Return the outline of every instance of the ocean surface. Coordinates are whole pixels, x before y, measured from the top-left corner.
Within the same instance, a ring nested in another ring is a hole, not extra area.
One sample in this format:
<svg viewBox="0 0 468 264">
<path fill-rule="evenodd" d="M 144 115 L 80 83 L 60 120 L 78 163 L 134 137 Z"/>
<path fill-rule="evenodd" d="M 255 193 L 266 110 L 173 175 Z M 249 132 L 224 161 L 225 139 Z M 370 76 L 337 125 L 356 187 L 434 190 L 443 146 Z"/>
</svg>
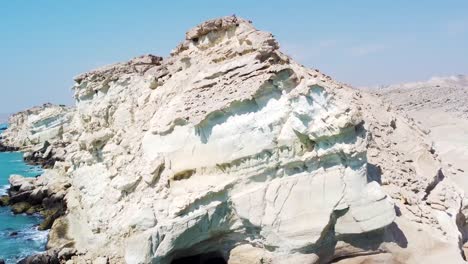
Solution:
<svg viewBox="0 0 468 264">
<path fill-rule="evenodd" d="M 41 220 L 39 216 L 15 215 L 12 214 L 9 207 L 0 207 L 0 259 L 4 259 L 7 264 L 14 263 L 27 256 L 36 253 L 44 251 L 48 233 L 47 231 L 38 231 L 37 227 Z M 34 177 L 42 173 L 39 167 L 30 166 L 24 163 L 22 153 L 18 152 L 12 152 L 10 153 L 0 153 L 0 195 L 4 195 L 9 186 L 8 179 L 11 174 L 18 174 L 29 177 Z M 15 231 L 18 235 L 13 235 Z"/>
</svg>

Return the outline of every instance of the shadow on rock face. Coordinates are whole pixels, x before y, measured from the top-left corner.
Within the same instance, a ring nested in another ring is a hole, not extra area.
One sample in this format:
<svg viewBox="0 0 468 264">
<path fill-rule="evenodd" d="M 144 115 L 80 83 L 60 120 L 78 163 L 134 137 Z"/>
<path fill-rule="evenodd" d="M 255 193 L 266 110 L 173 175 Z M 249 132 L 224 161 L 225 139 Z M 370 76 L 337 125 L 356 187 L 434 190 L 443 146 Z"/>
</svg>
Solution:
<svg viewBox="0 0 468 264">
<path fill-rule="evenodd" d="M 385 242 L 395 242 L 399 246 L 402 248 L 407 248 L 408 246 L 408 241 L 405 235 L 395 222 L 393 223 L 387 227 L 386 230 Z"/>
<path fill-rule="evenodd" d="M 383 229 L 363 234 L 353 235 L 345 235 L 339 236 L 337 244 L 336 244 L 333 258 L 331 262 L 333 263 L 358 256 L 374 255 L 386 253 L 386 250 L 382 248 L 383 244 L 391 242 L 396 243 L 400 248 L 408 248 L 408 240 L 396 223 L 393 223 Z"/>
<path fill-rule="evenodd" d="M 179 258 L 172 261 L 171 264 L 227 264 L 226 260 L 221 256 L 215 252 L 210 252 L 212 253 L 200 254 L 192 256 Z"/>
<path fill-rule="evenodd" d="M 367 178 L 368 176 L 368 182 L 376 181 L 377 182 L 380 184 L 382 184 L 381 176 L 382 174 L 382 170 L 380 166 L 374 164 L 368 163 L 367 164 L 367 169 L 368 173 Z"/>
<path fill-rule="evenodd" d="M 372 250 L 379 251 L 379 246 L 383 243 L 388 242 L 392 242 L 396 243 L 399 247 L 403 248 L 407 248 L 408 244 L 408 241 L 405 235 L 395 222 L 383 229 L 374 231 L 363 234 L 355 235 L 348 235 L 340 237 L 340 241 L 342 241 L 357 248 L 372 251 Z"/>
<path fill-rule="evenodd" d="M 396 205 L 394 206 L 395 210 L 396 216 L 398 216 L 398 217 L 402 215 L 400 208 Z"/>
</svg>

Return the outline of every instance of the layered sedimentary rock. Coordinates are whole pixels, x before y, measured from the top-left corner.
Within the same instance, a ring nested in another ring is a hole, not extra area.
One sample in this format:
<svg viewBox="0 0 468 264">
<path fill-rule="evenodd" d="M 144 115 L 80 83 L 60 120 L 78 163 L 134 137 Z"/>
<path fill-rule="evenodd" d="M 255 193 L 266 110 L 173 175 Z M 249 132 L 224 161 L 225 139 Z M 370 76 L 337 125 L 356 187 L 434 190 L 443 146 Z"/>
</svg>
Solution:
<svg viewBox="0 0 468 264">
<path fill-rule="evenodd" d="M 31 108 L 22 112 L 17 113 L 9 117 L 9 127 L 2 135 L 2 143 L 9 146 L 20 148 L 23 150 L 31 149 L 47 141 L 53 142 L 61 140 L 64 133 L 73 116 L 73 109 L 68 107 L 50 104 L 44 104 L 44 105 Z"/>
<path fill-rule="evenodd" d="M 70 135 L 74 114 L 74 109 L 69 107 L 59 105 L 45 104 L 44 105 L 35 107 L 29 109 L 10 116 L 8 129 L 2 132 L 0 146 L 4 146 L 4 151 L 9 151 L 20 150 L 25 152 L 25 160 L 30 163 L 35 164 L 42 165 L 46 168 L 52 168 L 56 160 L 64 160 L 66 153 L 65 148 L 70 142 L 70 138 L 63 135 Z"/>
<path fill-rule="evenodd" d="M 113 256 L 117 262 L 140 263 L 169 263 L 175 259 L 210 252 L 227 259 L 231 250 L 244 244 L 253 245 L 273 261 L 294 254 L 314 254 L 324 259 L 332 259 L 334 246 L 341 236 L 352 236 L 380 229 L 392 223 L 395 216 L 393 204 L 376 183 L 368 183 L 366 168 L 366 150 L 367 138 L 352 90 L 344 88 L 319 72 L 300 66 L 278 51 L 278 45 L 271 34 L 258 31 L 247 21 L 231 17 L 206 22 L 187 33 L 187 39 L 165 60 L 152 56 L 140 57 L 129 62 L 99 69 L 76 78 L 75 95 L 83 133 L 69 148 L 77 150 L 67 159 L 71 164 L 72 190 L 67 197 L 69 212 L 69 234 L 79 251 L 98 256 Z"/>
<path fill-rule="evenodd" d="M 406 118 L 399 116 L 374 97 L 340 84 L 318 71 L 301 66 L 279 51 L 279 46 L 271 34 L 256 30 L 250 22 L 234 17 L 226 17 L 205 22 L 188 32 L 185 40 L 166 58 L 148 55 L 83 74 L 75 78 L 76 109 L 70 124 L 60 137 L 67 139 L 64 160 L 56 163 L 52 171 L 67 179 L 66 214 L 53 224 L 49 246 L 59 252 L 75 252 L 69 263 L 182 263 L 226 261 L 230 263 L 352 263 L 384 261 L 388 263 L 416 263 L 432 250 L 437 260 L 450 258 L 454 263 L 463 262 L 459 244 L 461 237 L 457 223 L 462 196 L 445 177 L 424 135 Z"/>
</svg>

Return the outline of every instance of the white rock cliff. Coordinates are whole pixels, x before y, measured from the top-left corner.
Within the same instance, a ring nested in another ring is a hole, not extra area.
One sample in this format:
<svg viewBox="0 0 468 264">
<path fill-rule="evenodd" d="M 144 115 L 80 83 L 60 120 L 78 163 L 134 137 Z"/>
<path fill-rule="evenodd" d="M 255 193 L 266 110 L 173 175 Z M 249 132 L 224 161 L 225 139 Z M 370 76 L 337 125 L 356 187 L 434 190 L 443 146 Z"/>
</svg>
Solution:
<svg viewBox="0 0 468 264">
<path fill-rule="evenodd" d="M 75 78 L 76 109 L 60 136 L 65 139 L 64 159 L 55 163 L 53 171 L 67 178 L 71 184 L 66 195 L 67 213 L 52 226 L 50 248 L 73 248 L 78 251 L 69 263 L 175 263 L 186 257 L 198 256 L 200 264 L 217 257 L 230 263 L 369 263 L 421 263 L 438 263 L 442 259 L 464 263 L 460 248 L 463 238 L 458 229 L 463 194 L 443 174 L 440 164 L 432 152 L 426 136 L 410 120 L 396 114 L 377 98 L 338 83 L 318 71 L 301 66 L 279 51 L 279 46 L 271 34 L 256 30 L 250 22 L 232 16 L 208 21 L 189 31 L 184 41 L 166 58 L 148 55 L 83 74 Z M 434 256 L 423 254 L 432 251 Z"/>
</svg>

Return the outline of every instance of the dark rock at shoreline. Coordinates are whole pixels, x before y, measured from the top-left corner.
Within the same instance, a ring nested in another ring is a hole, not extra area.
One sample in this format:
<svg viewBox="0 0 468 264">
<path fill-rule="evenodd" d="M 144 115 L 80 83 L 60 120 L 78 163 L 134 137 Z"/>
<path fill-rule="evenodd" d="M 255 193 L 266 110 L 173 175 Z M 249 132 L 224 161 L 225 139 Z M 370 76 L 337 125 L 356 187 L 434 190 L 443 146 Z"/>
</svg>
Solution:
<svg viewBox="0 0 468 264">
<path fill-rule="evenodd" d="M 56 251 L 49 251 L 44 253 L 31 256 L 28 257 L 19 261 L 18 264 L 60 264 L 60 261 L 58 257 L 58 252 Z"/>
<path fill-rule="evenodd" d="M 50 250 L 46 252 L 30 256 L 19 261 L 18 264 L 54 264 L 65 263 L 66 261 L 71 259 L 77 253 L 75 249 L 66 247 L 60 250 Z M 0 264 L 2 264 L 1 261 Z"/>
<path fill-rule="evenodd" d="M 57 161 L 64 161 L 56 158 L 49 158 L 45 159 L 40 157 L 33 157 L 31 158 L 25 158 L 25 162 L 28 164 L 38 166 L 40 166 L 45 169 L 50 169 L 54 167 L 54 166 Z"/>
<path fill-rule="evenodd" d="M 9 180 L 11 188 L 8 191 L 10 197 L 3 197 L 0 200 L 2 204 L 4 203 L 10 206 L 13 213 L 18 214 L 25 213 L 30 215 L 37 213 L 41 214 L 45 218 L 39 226 L 39 230 L 46 230 L 51 228 L 55 220 L 64 214 L 66 210 L 66 204 L 64 200 L 65 194 L 64 188 L 60 191 L 52 191 L 42 184 L 40 180 L 36 178 L 27 178 L 17 175 L 12 175 Z"/>
<path fill-rule="evenodd" d="M 6 195 L 2 196 L 0 198 L 0 207 L 4 206 L 8 206 L 10 202 L 10 197 Z"/>
<path fill-rule="evenodd" d="M 65 213 L 64 207 L 55 207 L 55 208 L 48 210 L 41 211 L 41 213 L 45 218 L 39 226 L 38 230 L 47 230 L 51 228 L 56 219 L 57 219 Z"/>
<path fill-rule="evenodd" d="M 68 248 L 66 247 L 60 250 L 50 250 L 46 252 L 30 256 L 18 262 L 18 264 L 55 264 L 64 263 L 68 260 L 69 260 L 74 256 L 76 255 L 76 250 L 72 248 Z M 2 264 L 1 261 L 0 264 Z"/>
<path fill-rule="evenodd" d="M 20 149 L 16 147 L 6 146 L 4 144 L 0 142 L 0 152 L 14 152 L 19 150 Z"/>
<path fill-rule="evenodd" d="M 63 159 L 54 156 L 54 147 L 46 140 L 40 147 L 30 152 L 24 152 L 24 160 L 27 164 L 36 166 L 40 166 L 45 169 L 52 169 L 57 161 L 63 161 Z M 20 151 L 20 148 L 11 146 L 4 145 L 0 140 L 0 152 L 13 152 Z M 63 147 L 63 144 L 59 144 L 57 145 Z"/>
<path fill-rule="evenodd" d="M 28 203 L 26 202 L 20 202 L 11 205 L 11 209 L 14 214 L 20 214 L 24 213 L 30 209 L 31 207 L 32 206 Z"/>
<path fill-rule="evenodd" d="M 64 161 L 63 160 L 54 156 L 54 147 L 64 147 L 64 145 L 56 144 L 58 145 L 52 145 L 47 141 L 45 141 L 40 147 L 36 149 L 31 152 L 27 152 L 24 154 L 24 158 L 25 162 L 31 165 L 36 165 L 40 166 L 45 169 L 49 169 L 54 167 L 55 163 L 55 162 L 60 161 Z"/>
<path fill-rule="evenodd" d="M 10 192 L 10 204 L 13 204 L 22 202 L 26 202 L 35 204 L 35 203 L 31 201 L 35 200 L 31 197 L 31 191 L 26 191 L 28 192 L 20 192 L 18 193 L 14 192 Z"/>
<path fill-rule="evenodd" d="M 2 259 L 0 259 L 0 264 L 5 264 L 5 261 Z"/>
</svg>

